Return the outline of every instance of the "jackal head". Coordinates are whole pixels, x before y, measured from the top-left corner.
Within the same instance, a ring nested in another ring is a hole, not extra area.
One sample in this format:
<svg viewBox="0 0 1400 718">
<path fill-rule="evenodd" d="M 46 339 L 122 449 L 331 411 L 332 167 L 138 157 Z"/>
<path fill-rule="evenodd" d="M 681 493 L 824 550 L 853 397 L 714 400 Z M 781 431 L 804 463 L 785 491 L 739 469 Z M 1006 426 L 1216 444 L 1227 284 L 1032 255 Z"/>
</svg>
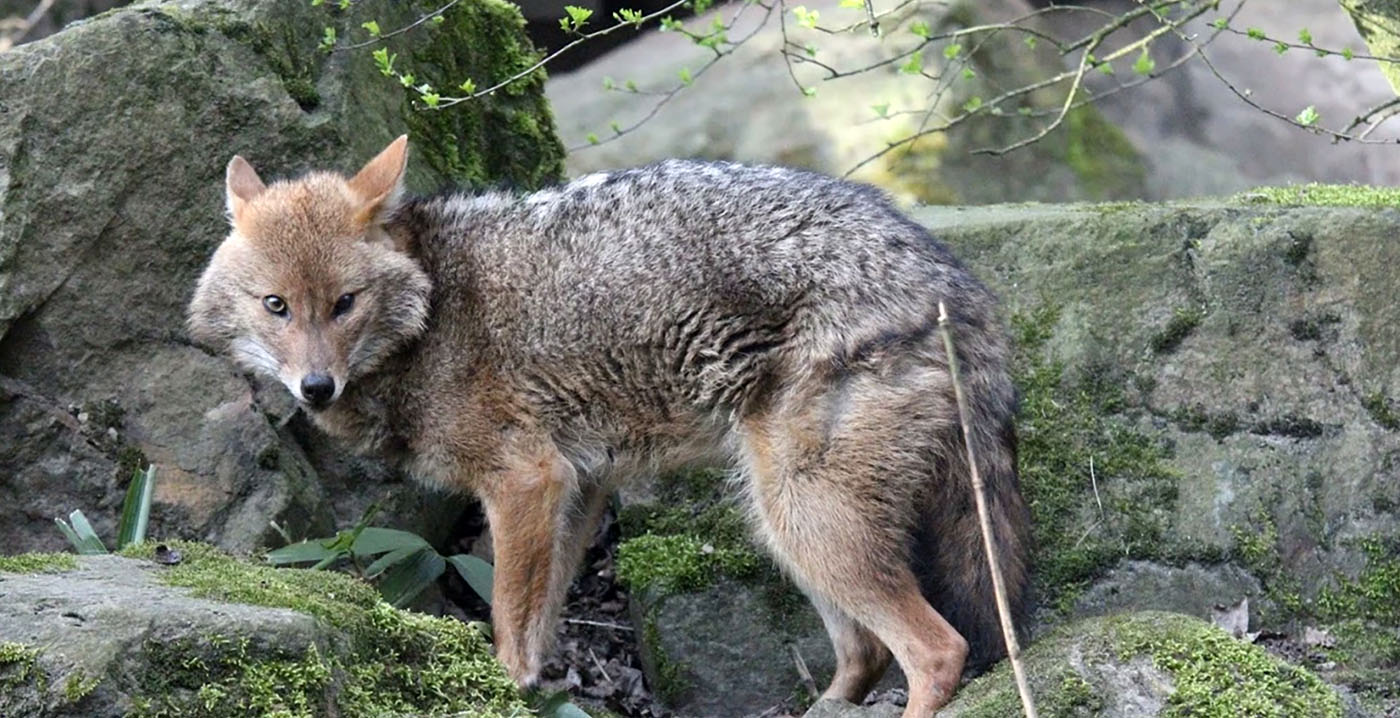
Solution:
<svg viewBox="0 0 1400 718">
<path fill-rule="evenodd" d="M 425 330 L 431 283 L 419 265 L 385 230 L 384 223 L 399 195 L 407 151 L 406 135 L 394 141 L 352 178 L 320 172 L 266 185 L 243 157 L 234 156 L 226 169 L 227 208 L 232 227 L 199 281 L 189 308 L 188 327 L 193 338 L 230 355 L 244 367 L 278 378 L 300 402 L 314 410 L 323 409 L 339 398 L 347 385 L 375 369 L 389 355 Z"/>
</svg>

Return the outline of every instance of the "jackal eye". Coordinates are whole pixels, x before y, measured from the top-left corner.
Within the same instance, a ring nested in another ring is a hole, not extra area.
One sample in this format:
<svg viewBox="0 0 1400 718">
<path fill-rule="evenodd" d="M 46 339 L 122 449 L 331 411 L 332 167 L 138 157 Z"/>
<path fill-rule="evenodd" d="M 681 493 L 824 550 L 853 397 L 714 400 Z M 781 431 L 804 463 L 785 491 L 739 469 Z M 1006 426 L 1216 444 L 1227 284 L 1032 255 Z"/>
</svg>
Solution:
<svg viewBox="0 0 1400 718">
<path fill-rule="evenodd" d="M 280 297 L 276 295 L 268 295 L 263 298 L 263 306 L 270 312 L 276 315 L 284 317 L 288 314 L 288 308 L 286 302 Z"/>
<path fill-rule="evenodd" d="M 332 311 L 333 317 L 339 317 L 350 311 L 354 303 L 354 294 L 347 293 L 340 296 L 335 303 Z"/>
</svg>

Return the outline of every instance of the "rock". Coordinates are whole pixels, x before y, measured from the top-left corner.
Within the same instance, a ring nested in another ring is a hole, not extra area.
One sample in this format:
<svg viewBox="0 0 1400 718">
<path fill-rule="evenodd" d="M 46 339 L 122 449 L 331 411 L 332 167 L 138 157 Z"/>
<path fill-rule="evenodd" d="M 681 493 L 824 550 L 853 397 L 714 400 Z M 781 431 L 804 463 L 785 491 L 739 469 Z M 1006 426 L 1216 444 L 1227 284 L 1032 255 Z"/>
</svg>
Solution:
<svg viewBox="0 0 1400 718">
<path fill-rule="evenodd" d="M 1003 295 L 1020 346 L 1015 374 L 1024 396 L 1020 424 L 1023 485 L 1033 505 L 1044 619 L 1147 607 L 1182 609 L 1204 618 L 1213 604 L 1229 606 L 1248 596 L 1253 630 L 1269 629 L 1301 638 L 1305 625 L 1353 625 L 1353 642 L 1317 653 L 1317 666 L 1335 660 L 1344 670 L 1329 674 L 1362 691 L 1371 681 L 1350 682 L 1343 674 L 1377 670 L 1395 675 L 1399 645 L 1387 637 L 1400 621 L 1391 607 L 1400 596 L 1394 547 L 1400 542 L 1400 502 L 1392 458 L 1400 447 L 1392 398 L 1399 389 L 1394 282 L 1379 269 L 1394 260 L 1391 238 L 1400 228 L 1392 194 L 1378 189 L 1318 188 L 1256 191 L 1231 202 L 1172 205 L 1121 205 L 923 210 L 919 217 Z M 1368 640 L 1354 629 L 1371 625 Z"/>
<path fill-rule="evenodd" d="M 1102 98 L 1097 105 L 1105 118 L 1129 137 L 1145 163 L 1145 199 L 1158 200 L 1234 193 L 1261 185 L 1311 181 L 1389 185 L 1400 183 L 1400 165 L 1386 158 L 1384 146 L 1349 142 L 1339 143 L 1282 122 L 1244 103 L 1201 62 L 1193 61 L 1168 73 L 1162 70 L 1193 48 L 1171 34 L 1153 41 L 1151 54 L 1161 75 L 1139 87 Z M 1259 103 L 1290 118 L 1312 105 L 1328 128 L 1342 129 L 1357 115 L 1395 97 L 1383 71 L 1388 66 L 1370 61 L 1319 57 L 1301 48 L 1278 54 L 1271 43 L 1226 33 L 1210 43 L 1208 52 L 1215 69 Z M 1284 41 L 1297 42 L 1300 30 L 1307 29 L 1318 47 L 1364 53 L 1355 26 L 1336 0 L 1293 0 L 1287 3 L 1243 4 L 1229 13 L 1231 26 L 1241 32 L 1254 27 Z M 1059 37 L 1083 37 L 1103 26 L 1102 15 L 1062 12 L 1043 17 L 1046 29 Z M 1110 36 L 1100 57 L 1161 27 L 1146 17 Z M 1119 61 L 1114 78 L 1091 72 L 1085 83 L 1091 91 L 1102 92 L 1131 74 L 1137 52 Z M 1183 31 L 1202 41 L 1216 32 L 1210 24 L 1226 14 L 1211 11 L 1186 25 Z M 1120 14 L 1141 7 L 1135 0 L 1096 0 L 1093 9 Z M 1399 134 L 1389 122 L 1369 137 L 1388 140 Z M 1358 3 L 1374 7 L 1394 4 L 1383 1 Z M 1372 52 L 1379 56 L 1395 56 L 1393 52 Z"/>
<path fill-rule="evenodd" d="M 326 54 L 316 48 L 325 25 L 350 36 L 368 16 L 394 28 L 415 16 L 411 7 L 386 1 L 356 2 L 348 13 L 293 0 L 223 2 L 185 0 L 121 8 L 0 55 L 0 398 L 0 492 L 9 507 L 0 517 L 0 542 L 10 551 L 58 548 L 62 543 L 51 519 L 80 507 L 109 541 L 125 485 L 136 465 L 153 461 L 159 469 L 152 533 L 205 539 L 239 551 L 281 540 L 272 521 L 295 538 L 325 534 L 354 520 L 375 499 L 387 506 L 381 521 L 435 536 L 451 524 L 453 502 L 433 500 L 375 461 L 348 460 L 292 414 L 284 388 L 251 381 L 226 361 L 190 345 L 183 331 L 184 306 L 204 263 L 224 234 L 222 173 L 229 156 L 240 151 L 272 177 L 318 167 L 352 170 L 399 133 L 409 131 L 413 142 L 408 178 L 415 191 L 499 181 L 532 188 L 559 176 L 562 156 L 540 88 L 542 75 L 450 113 L 417 112 L 403 88 L 380 75 L 367 51 Z M 503 77 L 532 58 L 516 9 L 497 0 L 454 5 L 441 26 L 417 29 L 408 44 L 391 41 L 402 67 L 439 86 Z"/>
<path fill-rule="evenodd" d="M 1339 0 L 1339 4 L 1350 14 L 1359 32 L 1373 55 L 1377 57 L 1392 58 L 1400 51 L 1400 4 L 1392 0 Z M 1400 94 L 1400 71 L 1395 68 L 1393 63 L 1383 62 L 1378 65 L 1396 92 Z"/>
<path fill-rule="evenodd" d="M 1333 689 L 1307 670 L 1285 663 L 1257 647 L 1234 639 L 1199 619 L 1177 614 L 1147 611 L 1087 619 L 1063 627 L 1037 640 L 1024 654 L 1025 671 L 1040 714 L 1058 716 L 1099 716 L 1103 718 L 1143 718 L 1162 715 L 1273 715 L 1342 716 L 1347 703 Z M 960 688 L 952 703 L 939 712 L 940 718 L 1019 715 L 1020 703 L 1008 663 Z"/>
<path fill-rule="evenodd" d="M 16 566 L 0 563 L 0 711 L 3 715 L 111 717 L 153 715 L 181 716 L 442 714 L 463 712 L 483 716 L 517 715 L 525 709 L 512 682 L 490 654 L 486 638 L 462 622 L 399 611 L 383 603 L 369 586 L 338 572 L 270 568 L 242 563 L 201 544 L 180 544 L 183 563 L 167 568 L 146 559 L 152 548 L 129 552 L 136 557 L 85 556 L 66 562 L 35 560 L 26 573 L 4 572 Z"/>
<path fill-rule="evenodd" d="M 817 64 L 794 62 L 793 73 L 816 94 L 804 98 L 778 51 L 784 46 L 778 19 L 752 10 L 728 34 L 736 39 L 758 30 L 746 43 L 699 75 L 699 69 L 713 53 L 672 32 L 645 31 L 641 37 L 578 70 L 553 77 L 546 87 L 566 145 L 580 148 L 569 156 L 570 174 L 640 164 L 673 155 L 793 165 L 839 175 L 919 126 L 918 109 L 926 108 L 935 83 L 887 68 L 827 82 Z M 876 184 L 907 198 L 936 203 L 1131 198 L 1143 193 L 1142 160 L 1123 135 L 1090 107 L 1071 113 L 1064 130 L 1027 149 L 998 157 L 969 154 L 975 148 L 1000 147 L 1035 133 L 1039 125 L 1018 116 L 972 123 L 919 140 L 910 152 L 894 152 L 854 173 L 854 178 Z M 818 47 L 815 61 L 842 68 L 868 66 L 913 50 L 919 38 L 907 29 L 916 20 L 926 21 L 935 33 L 984 22 L 1009 20 L 1031 11 L 1025 0 L 998 0 L 973 4 L 927 5 L 878 39 L 865 30 L 826 34 L 787 22 L 792 41 Z M 1048 44 L 1031 51 L 1019 38 L 999 34 L 972 54 L 974 78 L 955 81 L 938 103 L 951 114 L 974 97 L 987 97 L 1043 78 L 1061 62 Z M 670 100 L 655 117 L 616 141 L 589 147 L 588 135 L 609 141 L 613 123 L 628 128 L 648 113 L 658 98 L 624 91 L 629 80 L 644 93 L 671 89 L 681 72 L 695 72 L 694 84 Z M 819 0 L 803 5 L 832 26 L 855 20 L 860 14 L 831 0 Z M 947 63 L 940 43 L 922 53 L 927 72 L 961 76 L 962 66 Z M 724 6 L 687 22 L 689 27 L 704 28 L 721 14 L 728 20 L 735 10 Z M 888 118 L 880 119 L 873 105 L 887 104 Z M 616 91 L 603 89 L 610 80 Z"/>
</svg>

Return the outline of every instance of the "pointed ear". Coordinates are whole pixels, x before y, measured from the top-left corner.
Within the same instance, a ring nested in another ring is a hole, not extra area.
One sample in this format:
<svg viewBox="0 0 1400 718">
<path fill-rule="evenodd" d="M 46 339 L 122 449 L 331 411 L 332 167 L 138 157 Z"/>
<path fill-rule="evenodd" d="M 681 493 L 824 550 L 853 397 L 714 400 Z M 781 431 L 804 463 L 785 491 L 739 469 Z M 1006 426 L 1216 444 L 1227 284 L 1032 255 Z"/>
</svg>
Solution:
<svg viewBox="0 0 1400 718">
<path fill-rule="evenodd" d="M 391 207 L 401 190 L 403 172 L 406 165 L 408 136 L 404 134 L 397 138 L 359 171 L 348 183 L 349 187 L 364 203 L 356 219 L 369 224 Z"/>
<path fill-rule="evenodd" d="M 266 187 L 253 168 L 243 157 L 235 155 L 230 161 L 226 170 L 226 187 L 228 210 L 231 217 L 235 223 L 247 203 L 264 191 Z"/>
</svg>

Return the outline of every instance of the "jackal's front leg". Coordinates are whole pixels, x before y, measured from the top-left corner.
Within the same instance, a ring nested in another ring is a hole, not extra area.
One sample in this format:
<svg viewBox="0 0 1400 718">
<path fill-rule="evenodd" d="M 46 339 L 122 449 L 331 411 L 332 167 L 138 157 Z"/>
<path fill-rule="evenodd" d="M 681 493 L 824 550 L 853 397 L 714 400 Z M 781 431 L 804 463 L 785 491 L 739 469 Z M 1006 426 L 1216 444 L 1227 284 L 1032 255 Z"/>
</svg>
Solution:
<svg viewBox="0 0 1400 718">
<path fill-rule="evenodd" d="M 523 457 L 512 470 L 496 475 L 481 492 L 492 535 L 494 550 L 494 575 L 492 605 L 492 622 L 498 658 L 521 687 L 530 687 L 537 681 L 544 655 L 553 642 L 555 623 L 572 576 L 576 553 L 568 543 L 571 511 L 578 499 L 578 477 L 572 466 L 551 446 Z"/>
</svg>

